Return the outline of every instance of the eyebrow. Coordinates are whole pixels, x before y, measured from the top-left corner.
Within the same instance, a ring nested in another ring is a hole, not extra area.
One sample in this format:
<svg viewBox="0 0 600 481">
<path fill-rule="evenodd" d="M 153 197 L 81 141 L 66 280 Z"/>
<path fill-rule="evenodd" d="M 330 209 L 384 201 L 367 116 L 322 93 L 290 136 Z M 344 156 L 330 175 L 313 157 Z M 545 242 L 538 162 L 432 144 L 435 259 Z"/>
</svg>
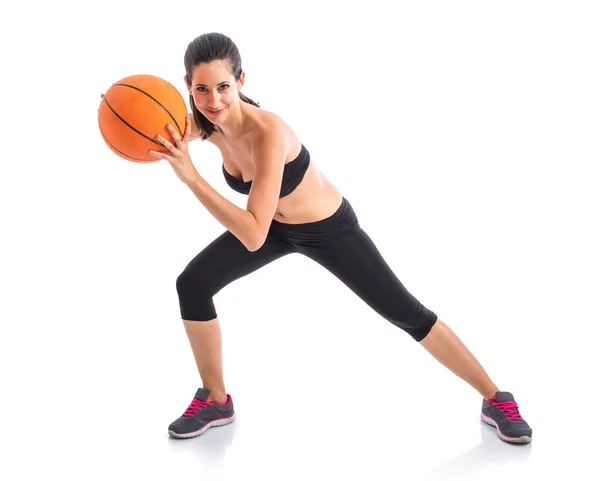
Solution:
<svg viewBox="0 0 600 481">
<path fill-rule="evenodd" d="M 223 82 L 222 82 L 216 85 L 228 84 L 227 83 L 229 82 L 225 81 Z M 207 87 L 207 85 L 203 84 L 197 84 L 194 86 L 202 86 Z"/>
</svg>

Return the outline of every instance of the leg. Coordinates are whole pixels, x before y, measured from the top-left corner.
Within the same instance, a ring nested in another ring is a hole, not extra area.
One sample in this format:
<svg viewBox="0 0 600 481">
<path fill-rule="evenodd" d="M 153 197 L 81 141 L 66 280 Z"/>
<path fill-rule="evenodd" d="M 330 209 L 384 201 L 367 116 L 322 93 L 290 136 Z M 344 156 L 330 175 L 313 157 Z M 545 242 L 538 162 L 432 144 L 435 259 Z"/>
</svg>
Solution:
<svg viewBox="0 0 600 481">
<path fill-rule="evenodd" d="M 486 372 L 473 355 L 450 328 L 439 319 L 429 333 L 420 343 L 432 356 L 451 371 L 469 384 L 481 394 L 484 399 L 492 399 L 499 390 L 497 386 L 493 383 Z"/>
<path fill-rule="evenodd" d="M 498 389 L 481 366 L 453 332 L 430 311 L 408 292 L 387 264 L 370 238 L 361 228 L 358 228 L 316 248 L 305 248 L 301 252 L 319 263 L 335 275 L 377 312 L 385 318 L 408 333 L 423 346 L 440 362 L 472 386 L 487 399 L 492 398 Z"/>
<path fill-rule="evenodd" d="M 193 353 L 195 360 L 203 385 L 202 387 L 211 391 L 207 401 L 215 400 L 224 404 L 227 399 L 227 395 L 223 377 L 222 343 L 221 331 L 218 318 L 205 322 L 201 322 L 184 320 L 184 324 Z"/>
<path fill-rule="evenodd" d="M 178 278 L 176 283 L 180 304 L 181 315 L 184 320 L 184 324 L 204 388 L 212 390 L 208 400 L 225 401 L 227 397 L 223 378 L 222 347 L 221 331 L 212 297 L 225 286 L 237 279 L 245 276 L 276 259 L 294 251 L 270 234 L 260 250 L 253 252 L 248 251 L 239 240 L 227 230 L 203 250 L 189 263 Z"/>
<path fill-rule="evenodd" d="M 328 242 L 312 247 L 303 247 L 299 252 L 317 262 L 331 272 L 382 317 L 411 335 L 416 341 L 420 341 L 428 335 L 437 318 L 436 314 L 425 307 L 406 289 L 385 261 L 372 241 L 363 229 L 359 227 Z"/>
</svg>

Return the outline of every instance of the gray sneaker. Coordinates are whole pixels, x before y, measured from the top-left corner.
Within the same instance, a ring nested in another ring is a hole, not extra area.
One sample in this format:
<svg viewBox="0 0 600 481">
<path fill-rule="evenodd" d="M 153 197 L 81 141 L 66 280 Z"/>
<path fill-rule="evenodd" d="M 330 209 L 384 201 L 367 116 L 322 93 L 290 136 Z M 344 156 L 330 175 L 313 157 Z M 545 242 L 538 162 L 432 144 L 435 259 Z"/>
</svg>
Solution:
<svg viewBox="0 0 600 481">
<path fill-rule="evenodd" d="M 520 415 L 517 404 L 513 396 L 510 392 L 497 392 L 494 399 L 488 400 L 483 400 L 482 406 L 481 419 L 486 423 L 492 426 L 496 427 L 499 437 L 505 441 L 515 443 L 530 443 L 532 436 L 532 430 L 528 424 Z"/>
<path fill-rule="evenodd" d="M 231 396 L 227 393 L 227 400 L 224 405 L 216 401 L 205 402 L 209 395 L 211 390 L 199 388 L 194 398 L 189 406 L 180 418 L 171 423 L 168 429 L 168 434 L 173 437 L 178 438 L 188 438 L 197 436 L 203 433 L 211 427 L 222 426 L 233 422 L 235 418 L 235 414 Z"/>
</svg>

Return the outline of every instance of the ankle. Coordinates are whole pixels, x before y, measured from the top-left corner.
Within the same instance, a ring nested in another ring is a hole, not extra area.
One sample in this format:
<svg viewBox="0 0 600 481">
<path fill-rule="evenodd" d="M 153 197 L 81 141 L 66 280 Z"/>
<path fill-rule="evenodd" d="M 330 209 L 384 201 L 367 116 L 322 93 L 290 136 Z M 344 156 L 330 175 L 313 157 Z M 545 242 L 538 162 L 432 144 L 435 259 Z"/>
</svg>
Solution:
<svg viewBox="0 0 600 481">
<path fill-rule="evenodd" d="M 207 399 L 207 402 L 214 401 L 216 401 L 224 405 L 227 401 L 227 394 L 224 392 L 215 392 L 211 391 L 211 392 Z"/>
<path fill-rule="evenodd" d="M 479 392 L 483 397 L 486 400 L 494 399 L 496 396 L 496 394 L 499 390 L 498 386 L 491 382 L 487 382 L 484 386 L 480 386 L 481 390 L 478 389 Z"/>
<path fill-rule="evenodd" d="M 494 399 L 495 399 L 497 391 L 488 391 L 483 393 L 483 398 L 487 401 Z"/>
</svg>

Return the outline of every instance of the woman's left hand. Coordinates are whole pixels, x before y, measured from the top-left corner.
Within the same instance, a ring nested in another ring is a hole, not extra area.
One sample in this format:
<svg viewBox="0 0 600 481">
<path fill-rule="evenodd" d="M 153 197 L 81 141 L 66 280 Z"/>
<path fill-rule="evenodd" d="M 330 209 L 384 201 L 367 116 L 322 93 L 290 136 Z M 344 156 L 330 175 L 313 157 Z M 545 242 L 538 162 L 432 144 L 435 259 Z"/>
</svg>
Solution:
<svg viewBox="0 0 600 481">
<path fill-rule="evenodd" d="M 183 139 L 181 139 L 179 135 L 172 126 L 168 123 L 167 128 L 175 141 L 175 146 L 162 136 L 158 135 L 157 138 L 173 155 L 169 155 L 154 151 L 148 151 L 151 155 L 168 161 L 181 181 L 185 183 L 186 185 L 197 179 L 199 175 L 189 155 L 188 148 L 189 139 L 191 131 L 191 122 L 189 116 L 186 116 L 186 127 Z"/>
</svg>

